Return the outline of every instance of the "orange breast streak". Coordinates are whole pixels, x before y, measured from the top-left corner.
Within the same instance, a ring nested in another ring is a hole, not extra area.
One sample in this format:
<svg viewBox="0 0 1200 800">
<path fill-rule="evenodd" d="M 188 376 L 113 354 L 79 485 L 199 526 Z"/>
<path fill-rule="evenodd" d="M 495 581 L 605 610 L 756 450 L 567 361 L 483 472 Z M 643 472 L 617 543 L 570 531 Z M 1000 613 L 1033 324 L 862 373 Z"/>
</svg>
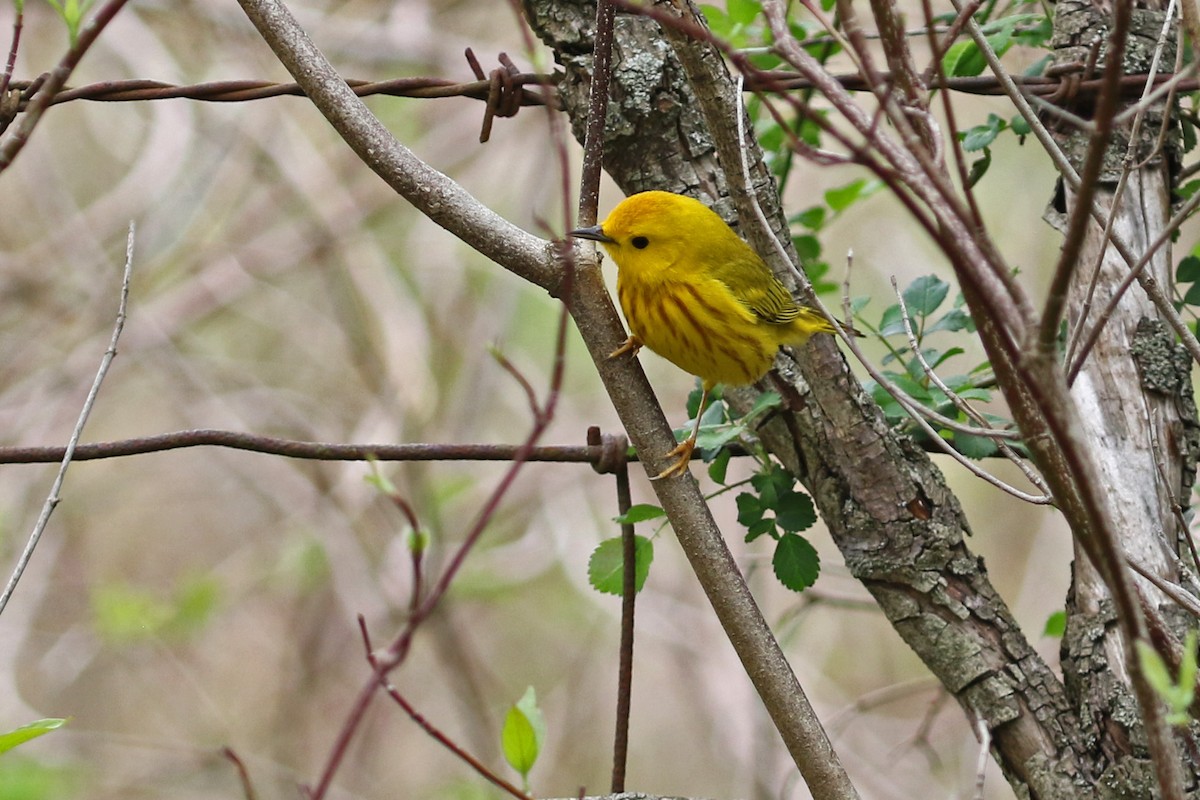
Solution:
<svg viewBox="0 0 1200 800">
<path fill-rule="evenodd" d="M 631 280 L 622 272 L 618 276 L 618 296 L 630 330 L 651 350 L 699 378 L 709 387 L 717 383 L 740 385 L 754 383 L 771 368 L 780 341 L 793 339 L 787 326 L 773 325 L 758 319 L 721 284 L 713 280 L 682 280 L 666 278 L 654 282 Z"/>
</svg>

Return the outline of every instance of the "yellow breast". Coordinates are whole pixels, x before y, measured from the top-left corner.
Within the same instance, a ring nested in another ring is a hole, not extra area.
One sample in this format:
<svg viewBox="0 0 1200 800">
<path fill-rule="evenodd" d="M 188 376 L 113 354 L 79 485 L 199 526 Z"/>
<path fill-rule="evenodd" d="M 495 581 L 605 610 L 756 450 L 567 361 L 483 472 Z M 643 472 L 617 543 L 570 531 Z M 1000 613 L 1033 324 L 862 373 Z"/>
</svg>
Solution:
<svg viewBox="0 0 1200 800">
<path fill-rule="evenodd" d="M 630 330 L 649 348 L 691 374 L 698 376 L 708 386 L 718 383 L 740 385 L 754 383 L 770 369 L 779 345 L 778 333 L 762 323 L 718 281 L 666 279 L 652 282 L 638 280 L 636 272 L 621 270 L 618 276 L 618 296 Z"/>
</svg>

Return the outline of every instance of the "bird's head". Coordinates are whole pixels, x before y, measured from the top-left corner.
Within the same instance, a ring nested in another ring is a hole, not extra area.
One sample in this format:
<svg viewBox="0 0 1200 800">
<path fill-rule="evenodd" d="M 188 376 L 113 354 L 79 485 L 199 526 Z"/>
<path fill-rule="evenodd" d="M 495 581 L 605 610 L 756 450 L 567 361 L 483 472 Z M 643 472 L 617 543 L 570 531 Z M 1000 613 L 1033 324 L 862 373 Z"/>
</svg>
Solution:
<svg viewBox="0 0 1200 800">
<path fill-rule="evenodd" d="M 570 236 L 600 242 L 621 270 L 645 271 L 666 269 L 703 251 L 704 241 L 716 229 L 717 234 L 736 237 L 720 217 L 700 202 L 689 197 L 660 191 L 649 191 L 630 196 L 617 205 L 600 225 L 570 231 Z"/>
</svg>

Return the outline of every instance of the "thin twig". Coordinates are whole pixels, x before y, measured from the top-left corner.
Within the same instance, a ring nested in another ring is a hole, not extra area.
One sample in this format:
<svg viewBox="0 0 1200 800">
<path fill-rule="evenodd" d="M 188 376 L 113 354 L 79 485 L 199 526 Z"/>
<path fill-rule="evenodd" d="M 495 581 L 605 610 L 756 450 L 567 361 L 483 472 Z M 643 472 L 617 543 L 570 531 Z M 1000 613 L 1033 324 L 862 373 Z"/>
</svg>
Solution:
<svg viewBox="0 0 1200 800">
<path fill-rule="evenodd" d="M 22 118 L 13 131 L 0 141 L 0 172 L 4 171 L 14 160 L 27 142 L 54 96 L 60 91 L 79 62 L 107 25 L 128 0 L 109 0 L 80 30 L 77 39 L 50 73 L 30 102 Z"/>
<path fill-rule="evenodd" d="M 64 452 L 60 466 L 35 526 L 0 597 L 0 614 L 2 614 L 36 549 L 50 517 L 60 500 L 60 493 L 66 474 L 85 424 L 95 403 L 101 385 L 117 352 L 117 344 L 125 323 L 132 269 L 135 237 L 135 225 L 131 221 L 128 233 L 126 255 L 117 314 L 109 345 L 103 356 L 93 383 L 84 403 Z"/>
<path fill-rule="evenodd" d="M 985 418 L 951 388 L 939 377 L 925 358 L 916 336 L 903 294 L 899 289 L 895 276 L 891 276 L 891 282 L 900 307 L 901 317 L 907 336 L 911 351 L 918 360 L 925 374 L 951 401 L 961 411 L 976 422 L 984 430 L 992 429 Z M 1017 454 L 1004 440 L 1004 436 L 994 436 L 984 433 L 983 436 L 990 438 L 1005 457 L 1020 469 L 1027 479 L 1044 494 L 1047 503 L 1052 500 L 1049 490 L 1041 475 L 1029 466 L 1026 459 Z"/>
<path fill-rule="evenodd" d="M 607 0 L 601 0 L 597 3 L 592 76 L 587 124 L 582 162 L 578 214 L 578 222 L 581 227 L 593 226 L 597 221 L 597 210 L 602 166 L 605 124 L 609 99 L 609 89 L 613 35 L 615 20 L 615 7 Z"/>
<path fill-rule="evenodd" d="M 245 800 L 257 800 L 257 794 L 255 790 L 248 771 L 243 761 L 231 747 L 226 746 L 222 748 L 221 755 L 231 762 L 238 774 Z"/>
<path fill-rule="evenodd" d="M 13 22 L 13 32 L 9 50 L 3 74 L 0 74 L 0 105 L 4 102 L 15 67 L 15 61 L 17 56 L 23 25 L 23 6 L 18 5 Z M 5 122 L 0 118 L 0 132 L 3 132 Z"/>
<path fill-rule="evenodd" d="M 976 721 L 975 730 L 979 744 L 979 750 L 976 763 L 976 777 L 973 796 L 974 800 L 983 800 L 983 796 L 986 768 L 989 758 L 989 753 L 991 742 L 991 733 L 986 719 L 979 717 Z"/>
<path fill-rule="evenodd" d="M 373 649 L 364 617 L 359 614 L 358 622 L 368 661 L 375 672 L 377 680 L 387 693 L 405 712 L 408 716 L 432 738 L 469 766 L 482 777 L 518 800 L 532 800 L 531 796 L 521 790 L 497 774 L 435 726 L 423 715 L 418 712 L 388 679 Z"/>
<path fill-rule="evenodd" d="M 1126 553 L 1125 560 L 1131 569 L 1152 584 L 1182 608 L 1195 617 L 1200 618 L 1200 599 L 1176 584 L 1163 578 L 1131 556 Z"/>
</svg>

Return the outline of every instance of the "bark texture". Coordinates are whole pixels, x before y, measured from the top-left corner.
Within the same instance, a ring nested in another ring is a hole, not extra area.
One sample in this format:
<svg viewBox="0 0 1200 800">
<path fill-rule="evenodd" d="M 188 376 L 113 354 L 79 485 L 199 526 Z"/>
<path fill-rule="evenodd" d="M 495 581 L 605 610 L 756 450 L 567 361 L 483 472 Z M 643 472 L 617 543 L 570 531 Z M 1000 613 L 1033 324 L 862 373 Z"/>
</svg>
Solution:
<svg viewBox="0 0 1200 800">
<path fill-rule="evenodd" d="M 854 378 L 833 341 L 817 337 L 792 359 L 777 361 L 790 412 L 760 432 L 766 444 L 807 486 L 852 572 L 874 596 L 898 632 L 960 703 L 972 721 L 985 720 L 993 736 L 993 752 L 1019 796 L 1042 798 L 1096 798 L 1091 747 L 1096 735 L 1077 715 L 1061 682 L 1037 655 L 988 579 L 985 567 L 963 542 L 969 525 L 959 504 L 926 454 L 892 432 Z M 662 49 L 656 24 L 642 18 L 620 17 L 609 120 L 611 154 L 604 159 L 607 170 L 626 193 L 655 188 L 684 192 L 723 186 L 710 136 L 692 115 L 697 104 L 670 53 Z M 589 25 L 595 9 L 590 3 L 528 1 L 526 5 L 534 28 L 554 50 L 566 74 L 561 86 L 568 114 L 582 114 L 590 78 Z M 732 84 L 726 79 L 723 102 L 732 103 Z M 748 402 L 742 393 L 726 393 L 735 402 Z M 652 91 L 646 91 L 648 74 L 656 78 Z M 634 44 L 644 42 L 649 54 L 641 54 Z M 765 206 L 775 194 L 759 195 Z M 757 148 L 751 141 L 752 159 L 758 161 Z M 649 74 L 642 59 L 655 64 Z"/>
<path fill-rule="evenodd" d="M 1121 287 L 1131 269 L 1107 242 L 1102 226 L 1092 219 L 1078 254 L 1068 296 L 1067 338 L 1097 330 L 1096 342 L 1072 385 L 1071 393 L 1112 503 L 1121 548 L 1129 559 L 1164 579 L 1196 591 L 1180 569 L 1188 533 L 1179 509 L 1189 496 L 1196 472 L 1196 411 L 1190 383 L 1191 359 L 1169 333 L 1154 304 L 1139 286 Z M 1153 797 L 1157 788 L 1137 701 L 1130 690 L 1127 651 L 1117 628 L 1113 603 L 1104 580 L 1078 546 L 1067 607 L 1068 625 L 1062 644 L 1062 670 L 1071 700 L 1091 736 L 1095 778 L 1105 797 Z M 1103 158 L 1097 200 L 1113 217 L 1112 230 L 1139 254 L 1145 253 L 1170 217 L 1172 182 L 1180 151 L 1175 135 L 1160 139 L 1164 125 L 1171 125 L 1169 111 L 1161 103 L 1149 109 L 1137 133 L 1129 124 L 1117 128 Z M 1109 16 L 1085 2 L 1072 1 L 1058 4 L 1054 42 L 1061 61 L 1086 59 L 1093 53 L 1106 54 Z M 1178 649 L 1186 625 L 1177 606 L 1145 578 L 1135 580 L 1152 637 L 1169 651 Z M 1122 69 L 1131 75 L 1149 71 L 1165 16 L 1154 10 L 1134 9 Z M 1163 288 L 1173 285 L 1170 244 L 1160 248 L 1146 266 L 1146 274 Z M 1056 137 L 1077 170 L 1084 163 L 1088 137 L 1059 130 Z M 1076 210 L 1076 195 L 1066 190 L 1061 215 L 1050 214 L 1052 224 Z M 1195 765 L 1185 758 L 1184 775 L 1189 792 L 1195 793 Z M 1164 65 L 1173 63 L 1175 35 L 1170 34 L 1161 55 Z M 1125 182 L 1119 203 L 1114 194 L 1124 174 Z M 1101 313 L 1119 295 L 1109 318 Z M 1092 109 L 1078 106 L 1074 111 L 1086 117 Z"/>
</svg>

